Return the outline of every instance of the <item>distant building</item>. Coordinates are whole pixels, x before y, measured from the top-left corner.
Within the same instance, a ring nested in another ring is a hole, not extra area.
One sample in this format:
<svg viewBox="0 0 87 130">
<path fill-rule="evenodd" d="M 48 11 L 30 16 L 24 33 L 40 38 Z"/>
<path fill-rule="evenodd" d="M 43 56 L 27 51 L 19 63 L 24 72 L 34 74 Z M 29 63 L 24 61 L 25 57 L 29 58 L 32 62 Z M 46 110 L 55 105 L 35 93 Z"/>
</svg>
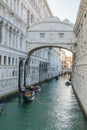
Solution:
<svg viewBox="0 0 87 130">
<path fill-rule="evenodd" d="M 66 69 L 66 61 L 67 57 L 65 51 L 63 50 L 61 50 L 61 65 L 62 63 L 61 67 L 62 65 L 62 70 Z"/>
<path fill-rule="evenodd" d="M 66 68 L 68 69 L 72 69 L 72 57 L 67 57 L 66 60 Z"/>
</svg>

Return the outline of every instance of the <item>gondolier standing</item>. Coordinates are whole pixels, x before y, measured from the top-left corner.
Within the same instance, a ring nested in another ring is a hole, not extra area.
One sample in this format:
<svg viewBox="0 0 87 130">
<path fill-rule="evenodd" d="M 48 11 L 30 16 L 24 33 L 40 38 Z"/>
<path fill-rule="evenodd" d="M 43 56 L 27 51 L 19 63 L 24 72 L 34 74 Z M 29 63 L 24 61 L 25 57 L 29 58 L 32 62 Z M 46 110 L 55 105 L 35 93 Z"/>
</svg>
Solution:
<svg viewBox="0 0 87 130">
<path fill-rule="evenodd" d="M 24 95 L 26 90 L 25 86 L 23 85 L 21 89 L 22 95 Z"/>
</svg>

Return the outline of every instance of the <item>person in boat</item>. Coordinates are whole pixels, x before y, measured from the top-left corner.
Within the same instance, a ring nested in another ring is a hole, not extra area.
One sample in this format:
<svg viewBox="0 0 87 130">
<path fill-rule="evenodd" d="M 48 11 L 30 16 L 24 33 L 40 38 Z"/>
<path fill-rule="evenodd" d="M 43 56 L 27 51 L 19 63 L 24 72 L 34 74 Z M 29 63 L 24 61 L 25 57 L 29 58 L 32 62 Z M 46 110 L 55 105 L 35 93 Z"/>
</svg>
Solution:
<svg viewBox="0 0 87 130">
<path fill-rule="evenodd" d="M 34 89 L 36 91 L 40 88 L 37 86 L 35 86 Z"/>
<path fill-rule="evenodd" d="M 30 91 L 34 91 L 34 90 L 33 86 L 30 86 L 29 89 Z"/>
<path fill-rule="evenodd" d="M 22 95 L 24 95 L 26 90 L 25 86 L 23 85 L 21 89 Z"/>
</svg>

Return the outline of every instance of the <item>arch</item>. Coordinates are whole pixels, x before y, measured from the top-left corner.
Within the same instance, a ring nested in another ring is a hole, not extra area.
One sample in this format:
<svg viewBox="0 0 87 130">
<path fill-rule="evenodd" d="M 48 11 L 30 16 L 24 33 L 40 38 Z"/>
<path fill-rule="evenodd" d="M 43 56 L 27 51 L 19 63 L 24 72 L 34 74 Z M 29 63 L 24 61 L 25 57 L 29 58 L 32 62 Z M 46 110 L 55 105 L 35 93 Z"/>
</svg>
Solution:
<svg viewBox="0 0 87 130">
<path fill-rule="evenodd" d="M 39 50 L 43 48 L 60 48 L 65 49 L 73 53 L 73 54 L 76 53 L 66 47 L 56 46 L 52 46 L 48 45 L 50 46 L 43 46 L 37 47 L 33 49 L 28 52 L 28 58 L 34 51 Z"/>
</svg>

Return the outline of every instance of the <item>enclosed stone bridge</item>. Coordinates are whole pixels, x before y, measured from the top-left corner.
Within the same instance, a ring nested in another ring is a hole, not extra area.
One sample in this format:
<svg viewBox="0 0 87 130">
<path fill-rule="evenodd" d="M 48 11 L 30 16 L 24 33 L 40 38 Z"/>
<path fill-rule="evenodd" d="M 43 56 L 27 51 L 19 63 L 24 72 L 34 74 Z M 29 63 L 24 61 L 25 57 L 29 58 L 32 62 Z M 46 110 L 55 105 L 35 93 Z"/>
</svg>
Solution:
<svg viewBox="0 0 87 130">
<path fill-rule="evenodd" d="M 19 82 L 19 86 L 22 86 L 23 83 L 26 84 L 26 78 L 27 80 L 26 76 L 28 72 L 28 70 L 27 70 L 29 66 L 29 58 L 33 52 L 39 49 L 48 47 L 50 48 L 54 47 L 52 48 L 61 48 L 66 49 L 72 52 L 73 54 L 75 51 L 75 45 L 74 47 L 76 40 L 76 38 L 73 30 L 73 26 L 68 20 L 62 21 L 58 18 L 57 17 L 54 17 L 50 18 L 46 18 L 45 20 L 39 21 L 38 21 L 30 26 L 27 30 L 27 40 L 26 44 L 27 52 L 27 58 L 24 64 L 22 63 L 23 61 L 20 62 L 19 67 L 19 76 L 20 74 Z"/>
<path fill-rule="evenodd" d="M 42 48 L 51 47 L 56 47 L 66 49 L 74 53 L 75 51 L 74 47 L 76 39 L 73 29 L 73 24 L 69 23 L 69 21 L 67 20 L 62 21 L 58 18 L 57 17 L 54 17 L 50 18 L 46 18 L 45 20 L 39 21 L 38 21 L 30 26 L 27 31 L 27 50 L 28 56 L 34 51 Z"/>
</svg>

